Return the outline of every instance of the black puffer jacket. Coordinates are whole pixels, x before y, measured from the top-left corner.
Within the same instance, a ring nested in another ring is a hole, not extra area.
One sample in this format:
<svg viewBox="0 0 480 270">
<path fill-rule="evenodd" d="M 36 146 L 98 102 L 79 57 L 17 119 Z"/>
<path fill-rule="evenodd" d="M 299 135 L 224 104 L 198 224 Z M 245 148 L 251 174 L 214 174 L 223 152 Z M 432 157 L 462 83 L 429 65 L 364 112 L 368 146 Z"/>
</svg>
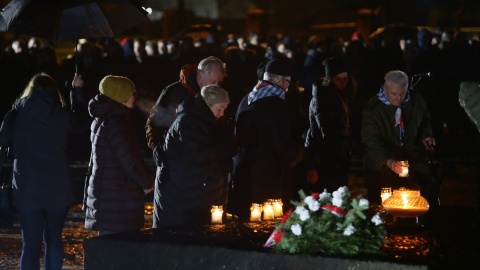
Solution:
<svg viewBox="0 0 480 270">
<path fill-rule="evenodd" d="M 163 149 L 156 147 L 154 153 L 160 169 L 157 176 L 154 198 L 155 203 L 153 228 L 210 222 L 210 214 L 211 205 L 225 205 L 227 201 L 228 187 L 227 173 L 229 169 L 230 155 L 230 150 L 233 144 L 233 134 L 229 135 L 227 128 L 217 121 L 214 115 L 201 96 L 197 94 L 193 101 L 186 101 L 180 109 L 178 117 L 168 131 Z"/>
<path fill-rule="evenodd" d="M 144 190 L 153 187 L 153 175 L 142 160 L 139 143 L 133 129 L 131 119 L 131 109 L 102 95 L 98 95 L 89 102 L 89 111 L 94 120 L 91 126 L 91 132 L 93 169 L 89 182 L 86 211 L 85 228 L 100 231 L 122 232 L 140 229 L 144 226 Z"/>
</svg>

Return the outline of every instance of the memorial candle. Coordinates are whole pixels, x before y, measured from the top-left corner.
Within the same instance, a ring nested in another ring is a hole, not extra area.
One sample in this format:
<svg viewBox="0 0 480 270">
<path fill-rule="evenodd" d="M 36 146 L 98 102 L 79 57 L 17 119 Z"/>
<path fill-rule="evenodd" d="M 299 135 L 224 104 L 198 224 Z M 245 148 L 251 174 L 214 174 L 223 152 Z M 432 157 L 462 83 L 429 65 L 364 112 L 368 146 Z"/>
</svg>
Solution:
<svg viewBox="0 0 480 270">
<path fill-rule="evenodd" d="M 273 202 L 274 210 L 274 214 L 275 218 L 281 218 L 283 215 L 283 205 L 281 199 L 274 199 Z"/>
<path fill-rule="evenodd" d="M 275 216 L 274 207 L 272 202 L 266 202 L 264 203 L 263 212 L 263 220 L 274 220 Z"/>
<path fill-rule="evenodd" d="M 409 175 L 409 166 L 408 161 L 399 161 L 401 165 L 402 169 L 402 171 L 399 175 L 399 177 L 408 177 Z"/>
<path fill-rule="evenodd" d="M 214 223 L 222 223 L 223 211 L 223 207 L 220 205 L 213 205 L 211 209 L 211 222 Z"/>
<path fill-rule="evenodd" d="M 392 194 L 392 189 L 389 187 L 383 187 L 385 188 L 381 188 L 381 196 L 382 204 L 383 204 L 385 200 L 389 198 Z"/>
<path fill-rule="evenodd" d="M 250 217 L 250 221 L 261 221 L 262 206 L 260 204 L 256 203 L 252 203 L 252 205 L 250 209 L 251 211 Z"/>
</svg>

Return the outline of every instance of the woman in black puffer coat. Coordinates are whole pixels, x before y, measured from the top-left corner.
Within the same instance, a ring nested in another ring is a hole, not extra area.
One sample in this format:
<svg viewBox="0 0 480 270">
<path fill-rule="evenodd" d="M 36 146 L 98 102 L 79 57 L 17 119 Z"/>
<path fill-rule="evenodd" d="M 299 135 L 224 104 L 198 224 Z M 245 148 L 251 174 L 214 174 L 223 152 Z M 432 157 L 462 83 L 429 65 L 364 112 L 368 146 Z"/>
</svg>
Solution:
<svg viewBox="0 0 480 270">
<path fill-rule="evenodd" d="M 201 94 L 197 94 L 193 101 L 184 103 L 179 112 L 177 118 L 168 131 L 163 148 L 155 147 L 154 155 L 160 169 L 157 175 L 154 198 L 154 219 L 153 228 L 199 224 L 204 224 L 210 222 L 210 210 L 212 205 L 227 205 L 228 183 L 227 176 L 232 166 L 232 153 L 231 149 L 235 149 L 233 137 L 219 120 L 223 115 L 229 103 L 228 93 L 218 86 L 210 85 L 202 88 Z"/>
<path fill-rule="evenodd" d="M 89 104 L 89 111 L 94 120 L 91 126 L 92 156 L 93 165 L 88 187 L 84 199 L 86 215 L 84 228 L 99 231 L 99 235 L 113 233 L 140 230 L 144 225 L 144 194 L 152 191 L 153 181 L 153 174 L 149 171 L 142 158 L 138 141 L 132 125 L 132 109 L 135 103 L 135 88 L 133 82 L 124 77 L 108 75 L 100 83 L 100 94 L 94 97 Z"/>
</svg>

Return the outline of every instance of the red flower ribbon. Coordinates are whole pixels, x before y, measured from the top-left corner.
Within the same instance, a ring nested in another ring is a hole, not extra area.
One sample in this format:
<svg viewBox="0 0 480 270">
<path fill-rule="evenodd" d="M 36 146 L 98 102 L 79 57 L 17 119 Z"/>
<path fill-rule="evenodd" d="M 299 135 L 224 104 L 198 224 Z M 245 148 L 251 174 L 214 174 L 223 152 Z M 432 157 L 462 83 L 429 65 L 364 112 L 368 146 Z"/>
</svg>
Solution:
<svg viewBox="0 0 480 270">
<path fill-rule="evenodd" d="M 290 209 L 282 216 L 281 223 L 283 224 L 290 218 L 290 214 L 291 214 L 293 210 L 291 209 Z"/>
<path fill-rule="evenodd" d="M 283 230 L 275 229 L 270 236 L 264 245 L 264 247 L 270 247 L 280 242 L 283 237 Z"/>
<path fill-rule="evenodd" d="M 345 211 L 342 209 L 336 206 L 332 205 L 325 205 L 321 207 L 323 209 L 329 211 L 339 217 L 343 217 L 345 215 Z"/>
</svg>

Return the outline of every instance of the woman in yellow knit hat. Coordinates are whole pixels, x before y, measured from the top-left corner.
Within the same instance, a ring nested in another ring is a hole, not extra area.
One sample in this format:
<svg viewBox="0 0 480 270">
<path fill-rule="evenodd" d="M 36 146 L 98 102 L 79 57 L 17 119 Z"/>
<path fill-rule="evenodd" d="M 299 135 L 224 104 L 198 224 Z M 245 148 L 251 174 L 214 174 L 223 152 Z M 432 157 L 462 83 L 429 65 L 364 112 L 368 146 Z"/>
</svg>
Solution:
<svg viewBox="0 0 480 270">
<path fill-rule="evenodd" d="M 138 230 L 144 226 L 144 195 L 152 191 L 154 175 L 147 167 L 142 158 L 139 144 L 134 131 L 131 114 L 135 105 L 136 95 L 135 84 L 126 77 L 109 75 L 101 80 L 99 87 L 100 94 L 96 95 L 89 103 L 89 113 L 94 118 L 91 128 L 92 153 L 91 160 L 92 169 L 88 185 L 85 191 L 84 200 L 84 208 L 86 213 L 84 228 L 99 231 L 99 235 Z"/>
</svg>

